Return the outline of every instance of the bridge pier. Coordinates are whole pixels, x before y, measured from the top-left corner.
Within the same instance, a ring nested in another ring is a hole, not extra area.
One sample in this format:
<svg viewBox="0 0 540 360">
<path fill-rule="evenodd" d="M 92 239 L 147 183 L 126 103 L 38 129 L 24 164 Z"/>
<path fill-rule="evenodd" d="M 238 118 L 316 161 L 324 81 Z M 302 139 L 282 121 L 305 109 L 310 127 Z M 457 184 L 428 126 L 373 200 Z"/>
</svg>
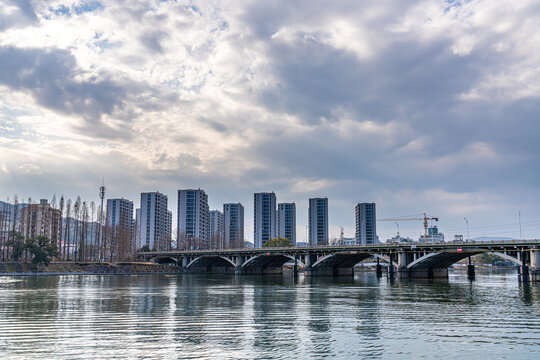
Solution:
<svg viewBox="0 0 540 360">
<path fill-rule="evenodd" d="M 382 276 L 382 266 L 380 264 L 380 260 L 377 256 L 376 274 L 376 277 L 379 278 L 383 277 Z"/>
<path fill-rule="evenodd" d="M 446 268 L 420 268 L 418 269 L 410 269 L 409 272 L 409 277 L 411 278 L 428 279 L 443 278 L 447 278 L 448 276 L 448 269 Z"/>
<path fill-rule="evenodd" d="M 540 249 L 535 249 L 530 251 L 530 259 L 531 259 L 530 263 L 531 267 L 530 276 L 530 280 L 534 282 L 540 282 Z"/>
<path fill-rule="evenodd" d="M 387 274 L 389 279 L 394 279 L 395 277 L 395 267 L 390 263 L 388 266 L 387 270 Z"/>
<path fill-rule="evenodd" d="M 472 260 L 470 256 L 468 258 L 467 272 L 467 276 L 470 281 L 475 280 L 475 267 L 472 263 Z"/>
<path fill-rule="evenodd" d="M 519 266 L 519 273 L 518 278 L 520 282 L 528 282 L 530 281 L 530 277 L 529 268 L 527 265 L 525 255 L 524 251 L 523 253 L 522 251 L 520 255 L 518 252 L 519 257 L 521 261 L 521 266 Z M 532 250 L 531 252 L 531 261 L 532 259 Z"/>
<path fill-rule="evenodd" d="M 313 264 L 316 260 L 315 256 L 311 254 L 306 254 L 304 257 L 304 265 L 305 263 L 304 270 L 304 276 L 313 276 L 313 270 L 312 266 Z"/>
<path fill-rule="evenodd" d="M 244 274 L 245 272 L 242 266 L 244 262 L 244 257 L 242 256 L 236 256 L 235 263 L 236 263 L 235 270 L 235 274 L 238 275 Z"/>
<path fill-rule="evenodd" d="M 409 278 L 410 276 L 410 272 L 407 266 L 408 264 L 407 252 L 399 252 L 398 255 L 398 277 L 401 278 Z"/>
<path fill-rule="evenodd" d="M 519 281 L 524 282 L 529 282 L 530 278 L 529 269 L 529 267 L 525 265 L 523 265 L 519 267 L 519 273 L 518 277 Z"/>
<path fill-rule="evenodd" d="M 226 272 L 234 272 L 238 274 L 251 274 L 282 273 L 282 264 L 294 260 L 293 274 L 298 274 L 298 264 L 304 265 L 305 276 L 326 276 L 353 275 L 355 264 L 374 255 L 391 262 L 387 269 L 389 278 L 439 278 L 448 276 L 447 266 L 475 254 L 490 252 L 504 259 L 519 264 L 520 281 L 540 281 L 540 240 L 506 243 L 452 244 L 441 244 L 431 245 L 417 244 L 393 246 L 361 247 L 363 246 L 316 248 L 246 249 L 241 251 L 224 249 L 212 251 L 188 250 L 173 250 L 157 252 L 139 252 L 137 256 L 152 261 L 169 261 L 173 260 L 187 272 L 221 273 Z M 467 268 L 467 276 L 472 280 L 475 276 L 475 266 L 469 261 Z M 378 259 L 376 270 L 377 277 L 382 277 L 384 269 Z"/>
</svg>

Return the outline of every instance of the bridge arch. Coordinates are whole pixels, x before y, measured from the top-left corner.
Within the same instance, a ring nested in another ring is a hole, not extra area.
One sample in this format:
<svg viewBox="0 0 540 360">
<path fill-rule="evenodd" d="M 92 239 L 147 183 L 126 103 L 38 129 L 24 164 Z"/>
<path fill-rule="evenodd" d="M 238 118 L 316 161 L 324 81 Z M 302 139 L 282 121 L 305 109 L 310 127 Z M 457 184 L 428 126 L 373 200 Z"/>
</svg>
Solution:
<svg viewBox="0 0 540 360">
<path fill-rule="evenodd" d="M 163 256 L 159 257 L 155 257 L 150 259 L 150 261 L 151 261 L 158 264 L 177 263 L 177 259 L 174 257 L 166 256 Z"/>
<path fill-rule="evenodd" d="M 354 271 L 353 267 L 359 262 L 372 256 L 372 254 L 366 253 L 361 253 L 352 252 L 348 253 L 340 253 L 324 255 L 320 257 L 305 269 L 304 275 L 330 276 L 349 275 L 354 275 Z M 313 256 L 312 254 L 307 256 Z"/>
<path fill-rule="evenodd" d="M 295 260 L 294 256 L 290 255 L 282 254 L 272 254 L 268 255 L 266 254 L 264 255 L 257 255 L 253 256 L 248 259 L 242 264 L 242 268 L 247 270 L 250 269 L 261 269 L 263 270 L 269 268 L 280 268 L 286 263 L 292 260 L 293 261 Z M 305 264 L 297 257 L 297 263 L 302 266 Z"/>
<path fill-rule="evenodd" d="M 320 258 L 314 263 L 312 265 L 312 269 L 323 268 L 351 268 L 358 263 L 372 256 L 371 254 L 367 253 L 361 253 L 349 254 L 338 253 L 336 254 L 332 254 L 326 255 Z"/>
<path fill-rule="evenodd" d="M 187 268 L 204 268 L 208 269 L 214 267 L 235 267 L 236 265 L 232 260 L 226 257 L 220 256 L 201 256 L 193 259 L 188 263 Z"/>
<path fill-rule="evenodd" d="M 505 260 L 510 261 L 516 264 L 521 266 L 522 265 L 522 261 L 519 259 L 515 257 L 504 253 L 498 252 L 487 252 L 495 255 Z"/>
<path fill-rule="evenodd" d="M 376 258 L 378 258 L 386 262 L 390 265 L 396 266 L 397 268 L 398 264 L 398 263 L 392 260 L 390 256 L 378 254 L 374 254 L 372 255 Z"/>
<path fill-rule="evenodd" d="M 468 257 L 484 253 L 491 253 L 505 260 L 513 262 L 521 266 L 521 261 L 515 257 L 504 253 L 484 250 L 480 249 L 472 249 L 466 252 L 436 252 L 427 254 L 413 261 L 407 265 L 407 268 L 411 270 L 420 269 L 431 269 L 435 268 L 439 269 L 448 268 L 453 264 Z"/>
</svg>

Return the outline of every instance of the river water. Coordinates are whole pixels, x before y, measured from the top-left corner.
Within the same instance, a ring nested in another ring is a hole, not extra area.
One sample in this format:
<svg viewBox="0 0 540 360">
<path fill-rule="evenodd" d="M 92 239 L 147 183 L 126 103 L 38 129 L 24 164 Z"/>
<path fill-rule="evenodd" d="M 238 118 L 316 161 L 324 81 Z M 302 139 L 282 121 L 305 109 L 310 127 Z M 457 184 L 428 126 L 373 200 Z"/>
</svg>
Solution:
<svg viewBox="0 0 540 360">
<path fill-rule="evenodd" d="M 540 284 L 519 284 L 515 271 L 482 273 L 477 270 L 477 280 L 471 283 L 463 273 L 451 273 L 449 280 L 433 281 L 410 280 L 390 282 L 386 279 L 377 280 L 373 273 L 357 273 L 355 277 L 329 278 L 301 278 L 294 280 L 291 276 L 177 275 L 0 277 L 0 357 L 8 359 L 150 358 L 183 359 L 400 359 L 540 359 Z"/>
</svg>

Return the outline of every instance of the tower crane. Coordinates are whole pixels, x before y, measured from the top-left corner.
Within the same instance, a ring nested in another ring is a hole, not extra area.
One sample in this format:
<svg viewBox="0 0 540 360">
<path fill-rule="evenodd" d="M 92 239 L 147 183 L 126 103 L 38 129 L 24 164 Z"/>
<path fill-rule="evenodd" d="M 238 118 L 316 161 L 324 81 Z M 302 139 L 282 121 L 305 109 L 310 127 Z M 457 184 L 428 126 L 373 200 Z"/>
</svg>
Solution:
<svg viewBox="0 0 540 360">
<path fill-rule="evenodd" d="M 422 214 L 403 217 L 391 218 L 381 219 L 376 221 L 391 221 L 395 222 L 400 221 L 419 220 L 423 220 L 424 222 L 425 238 L 424 236 L 425 243 L 427 243 L 428 233 L 428 220 L 432 220 L 437 221 L 440 219 L 438 217 L 434 217 L 430 216 L 425 213 L 423 213 L 423 217 L 418 217 L 416 216 L 421 216 Z"/>
</svg>

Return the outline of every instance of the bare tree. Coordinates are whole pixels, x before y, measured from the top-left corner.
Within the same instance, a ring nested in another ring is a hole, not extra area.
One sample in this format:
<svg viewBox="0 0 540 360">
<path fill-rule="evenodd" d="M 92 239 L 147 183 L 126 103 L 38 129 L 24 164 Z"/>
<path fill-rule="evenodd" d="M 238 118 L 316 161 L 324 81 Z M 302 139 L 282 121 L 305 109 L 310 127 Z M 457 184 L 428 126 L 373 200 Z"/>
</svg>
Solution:
<svg viewBox="0 0 540 360">
<path fill-rule="evenodd" d="M 94 201 L 91 201 L 90 206 L 91 215 L 90 222 L 91 220 L 90 233 L 90 242 L 91 242 L 89 254 L 90 254 L 89 258 L 91 261 L 96 259 L 95 258 L 94 250 L 95 248 L 96 240 L 95 233 L 96 235 L 95 227 L 96 229 L 95 217 L 95 213 L 96 207 Z"/>
<path fill-rule="evenodd" d="M 181 231 L 178 231 L 177 236 L 177 248 L 183 250 L 202 249 L 206 249 L 208 245 L 206 242 L 199 238 L 194 237 Z M 157 243 L 153 246 L 156 247 Z"/>
<path fill-rule="evenodd" d="M 116 237 L 114 243 L 115 245 L 113 250 L 116 250 L 116 254 L 115 258 L 119 261 L 127 261 L 132 260 L 134 255 L 132 245 L 132 236 L 130 227 L 126 224 L 122 223 L 116 226 L 115 233 Z"/>
<path fill-rule="evenodd" d="M 107 222 L 104 226 L 103 246 L 103 258 L 111 263 L 113 259 L 113 255 L 115 251 L 116 243 L 115 238 L 116 240 L 116 228 L 111 227 Z"/>
<path fill-rule="evenodd" d="M 0 257 L 2 261 L 5 261 L 5 254 L 7 246 L 7 240 L 8 230 L 7 232 L 8 224 L 8 218 L 11 213 L 9 203 L 9 197 L 6 202 L 2 202 L 2 209 L 0 213 Z"/>
<path fill-rule="evenodd" d="M 81 200 L 79 195 L 75 202 L 73 210 L 74 212 L 75 227 L 74 250 L 74 256 L 73 258 L 76 262 L 78 251 L 79 229 L 81 204 Z"/>
<path fill-rule="evenodd" d="M 62 227 L 62 220 L 64 209 L 65 204 L 64 200 L 64 196 L 62 195 L 60 199 L 59 206 L 60 214 L 60 222 L 59 237 L 59 241 L 58 245 L 59 253 L 58 255 L 59 259 L 62 259 L 62 241 L 61 243 L 62 237 L 62 232 L 63 234 Z"/>
<path fill-rule="evenodd" d="M 245 240 L 241 238 L 239 238 L 233 241 L 229 244 L 229 248 L 234 249 L 244 248 L 245 246 Z"/>
<path fill-rule="evenodd" d="M 64 238 L 64 260 L 65 260 L 69 261 L 70 257 L 69 252 L 70 254 L 70 236 L 71 228 L 70 230 L 71 218 L 71 199 L 68 199 L 66 205 L 66 220 Z"/>
<path fill-rule="evenodd" d="M 98 261 L 100 262 L 106 258 L 105 252 L 106 246 L 106 240 L 105 227 L 102 223 L 103 219 L 106 218 L 106 210 L 105 212 L 104 210 L 102 214 L 102 209 L 101 205 L 99 206 L 98 207 L 99 219 L 97 244 L 98 250 Z"/>
<path fill-rule="evenodd" d="M 11 236 L 8 236 L 8 240 L 14 241 L 17 228 L 17 224 L 18 220 L 19 210 L 18 195 L 14 195 L 14 199 L 12 215 L 10 219 L 10 225 L 11 233 L 10 231 Z M 10 256 L 11 255 L 8 246 L 8 256 Z"/>
<path fill-rule="evenodd" d="M 171 249 L 171 236 L 167 234 L 165 234 L 159 238 L 157 243 L 155 246 L 158 251 L 167 251 Z"/>
<path fill-rule="evenodd" d="M 87 233 L 88 215 L 88 208 L 85 200 L 84 202 L 83 200 L 82 205 L 80 210 L 81 214 L 80 220 L 81 222 L 81 231 L 79 244 L 78 249 L 79 249 L 78 254 L 79 261 L 85 261 L 86 255 L 86 250 L 85 252 L 86 244 Z"/>
<path fill-rule="evenodd" d="M 25 212 L 26 215 L 22 221 L 23 223 L 21 224 L 24 231 L 24 235 L 26 239 L 30 238 L 31 236 L 32 215 L 30 209 L 31 204 L 32 206 L 32 200 L 30 196 L 28 199 L 27 207 L 28 211 Z"/>
</svg>

